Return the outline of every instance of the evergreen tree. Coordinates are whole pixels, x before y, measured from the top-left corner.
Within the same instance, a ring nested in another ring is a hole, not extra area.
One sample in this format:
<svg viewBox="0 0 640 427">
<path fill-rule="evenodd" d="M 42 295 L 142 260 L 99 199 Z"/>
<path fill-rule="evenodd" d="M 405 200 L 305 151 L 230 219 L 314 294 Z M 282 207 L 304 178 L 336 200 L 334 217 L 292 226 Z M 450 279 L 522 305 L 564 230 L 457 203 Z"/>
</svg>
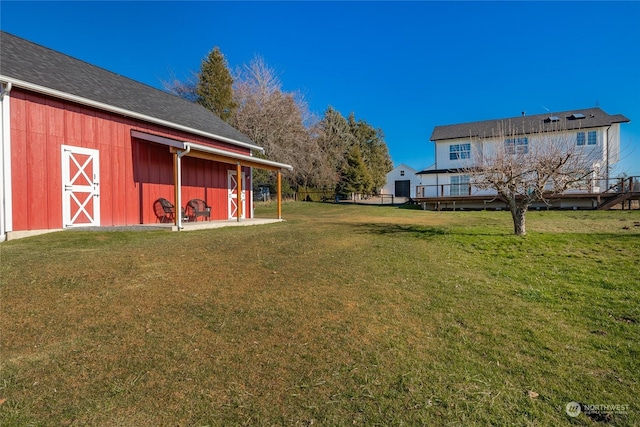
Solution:
<svg viewBox="0 0 640 427">
<path fill-rule="evenodd" d="M 356 120 L 352 112 L 349 118 L 349 126 L 357 144 L 359 145 L 364 163 L 371 178 L 371 187 L 370 191 L 377 192 L 383 187 L 386 182 L 386 175 L 393 167 L 381 129 L 375 129 L 364 120 Z"/>
<path fill-rule="evenodd" d="M 353 144 L 347 153 L 346 163 L 343 168 L 340 181 L 337 187 L 337 193 L 344 196 L 348 195 L 350 193 L 366 193 L 371 191 L 372 187 L 372 182 L 371 177 L 364 162 L 360 148 L 358 144 Z"/>
<path fill-rule="evenodd" d="M 353 136 L 350 130 L 347 120 L 337 111 L 333 107 L 329 106 L 325 112 L 315 131 L 317 143 L 321 153 L 316 169 L 319 173 L 316 184 L 320 187 L 327 187 L 335 188 L 342 178 L 342 174 L 346 166 L 346 162 L 347 154 L 353 144 Z"/>
<path fill-rule="evenodd" d="M 227 63 L 225 58 L 218 47 L 215 47 L 202 62 L 196 87 L 196 101 L 213 112 L 225 121 L 229 120 L 237 106 L 233 98 L 233 79 L 227 67 Z"/>
</svg>

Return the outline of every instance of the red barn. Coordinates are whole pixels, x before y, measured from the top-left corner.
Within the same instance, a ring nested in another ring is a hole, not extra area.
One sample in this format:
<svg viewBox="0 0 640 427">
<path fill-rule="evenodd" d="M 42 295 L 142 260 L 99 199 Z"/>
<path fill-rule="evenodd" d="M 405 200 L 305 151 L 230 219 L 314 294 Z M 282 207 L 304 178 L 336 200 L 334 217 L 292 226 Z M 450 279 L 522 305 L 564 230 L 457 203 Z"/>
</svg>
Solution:
<svg viewBox="0 0 640 427">
<path fill-rule="evenodd" d="M 252 157 L 252 150 L 263 151 L 253 141 L 206 109 L 196 104 L 4 32 L 0 32 L 1 137 L 0 240 L 45 231 L 86 226 L 112 226 L 150 224 L 167 219 L 156 213 L 157 200 L 163 198 L 175 206 L 186 207 L 191 199 L 200 199 L 210 207 L 209 220 L 221 220 L 250 218 L 252 214 L 252 167 L 272 170 L 291 169 L 289 165 Z M 188 218 L 174 214 L 170 219 L 178 230 Z"/>
</svg>

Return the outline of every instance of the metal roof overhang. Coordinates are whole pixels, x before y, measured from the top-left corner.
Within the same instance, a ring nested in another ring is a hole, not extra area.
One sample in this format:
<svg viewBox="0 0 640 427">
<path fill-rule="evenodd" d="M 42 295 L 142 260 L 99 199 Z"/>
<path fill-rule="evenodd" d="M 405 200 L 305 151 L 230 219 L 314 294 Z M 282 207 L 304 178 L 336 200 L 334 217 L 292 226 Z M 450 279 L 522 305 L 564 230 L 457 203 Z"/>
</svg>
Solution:
<svg viewBox="0 0 640 427">
<path fill-rule="evenodd" d="M 169 146 L 172 153 L 184 152 L 186 156 L 193 157 L 230 164 L 257 168 L 275 171 L 283 169 L 289 170 L 293 170 L 293 166 L 286 164 L 272 161 L 217 148 L 190 142 L 177 140 L 136 130 L 132 130 L 130 134 L 134 137 L 156 143 Z"/>
<path fill-rule="evenodd" d="M 251 167 L 276 171 L 281 169 L 294 170 L 291 165 L 285 164 L 241 154 L 214 148 L 199 144 L 185 142 L 185 149 L 191 148 L 186 155 L 188 156 L 231 164 Z M 172 147 L 171 152 L 176 152 L 179 150 Z"/>
</svg>

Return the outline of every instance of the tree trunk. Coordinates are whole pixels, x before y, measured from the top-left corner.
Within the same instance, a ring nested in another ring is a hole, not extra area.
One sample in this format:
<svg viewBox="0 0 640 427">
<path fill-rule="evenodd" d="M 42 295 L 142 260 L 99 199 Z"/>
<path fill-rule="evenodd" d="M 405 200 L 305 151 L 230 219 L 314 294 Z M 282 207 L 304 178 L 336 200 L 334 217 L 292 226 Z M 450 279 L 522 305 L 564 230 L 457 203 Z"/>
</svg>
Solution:
<svg viewBox="0 0 640 427">
<path fill-rule="evenodd" d="M 520 236 L 526 235 L 526 214 L 527 210 L 526 207 L 524 208 L 516 206 L 511 206 L 511 212 L 512 216 L 514 225 L 514 234 Z"/>
</svg>

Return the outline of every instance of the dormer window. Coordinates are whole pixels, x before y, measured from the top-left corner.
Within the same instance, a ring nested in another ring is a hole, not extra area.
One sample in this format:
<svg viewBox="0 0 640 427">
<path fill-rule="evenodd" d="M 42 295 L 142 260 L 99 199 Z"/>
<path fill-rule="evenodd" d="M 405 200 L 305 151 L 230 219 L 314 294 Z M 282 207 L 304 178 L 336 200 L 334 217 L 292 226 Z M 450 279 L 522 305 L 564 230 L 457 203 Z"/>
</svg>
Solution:
<svg viewBox="0 0 640 427">
<path fill-rule="evenodd" d="M 585 115 L 581 113 L 574 113 L 568 117 L 571 120 L 584 119 L 585 117 Z"/>
<path fill-rule="evenodd" d="M 545 122 L 557 122 L 561 119 L 557 116 L 549 116 L 546 120 L 545 118 Z"/>
</svg>

